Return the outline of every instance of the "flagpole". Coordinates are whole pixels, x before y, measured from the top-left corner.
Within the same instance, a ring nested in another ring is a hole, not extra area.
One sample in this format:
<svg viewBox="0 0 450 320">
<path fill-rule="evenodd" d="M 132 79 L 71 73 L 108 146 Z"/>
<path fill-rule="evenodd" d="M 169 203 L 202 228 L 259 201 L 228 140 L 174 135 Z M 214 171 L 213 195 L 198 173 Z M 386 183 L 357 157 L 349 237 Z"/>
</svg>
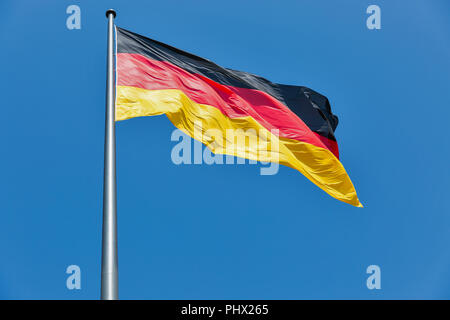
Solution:
<svg viewBox="0 0 450 320">
<path fill-rule="evenodd" d="M 107 67 L 106 100 L 105 133 L 104 158 L 104 177 L 103 200 L 103 218 L 102 241 L 102 256 L 101 279 L 101 300 L 114 300 L 118 299 L 118 266 L 117 243 L 117 218 L 116 195 L 116 160 L 115 133 L 115 95 L 114 66 L 114 19 L 116 15 L 114 10 L 110 9 L 105 12 L 108 19 Z"/>
</svg>

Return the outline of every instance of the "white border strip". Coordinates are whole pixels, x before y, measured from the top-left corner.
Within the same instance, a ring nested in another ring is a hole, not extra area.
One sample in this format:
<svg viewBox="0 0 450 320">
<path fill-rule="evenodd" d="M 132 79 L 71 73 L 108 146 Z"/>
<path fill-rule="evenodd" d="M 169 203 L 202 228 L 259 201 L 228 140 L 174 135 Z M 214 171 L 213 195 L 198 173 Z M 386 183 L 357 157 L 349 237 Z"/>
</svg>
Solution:
<svg viewBox="0 0 450 320">
<path fill-rule="evenodd" d="M 115 43 L 115 50 L 114 54 L 115 66 L 115 71 L 114 73 L 115 77 L 114 100 L 114 113 L 116 114 L 117 96 L 117 85 L 118 81 L 117 62 L 117 29 L 116 25 L 114 25 Z M 116 122 L 115 116 L 114 114 L 114 119 Z"/>
</svg>

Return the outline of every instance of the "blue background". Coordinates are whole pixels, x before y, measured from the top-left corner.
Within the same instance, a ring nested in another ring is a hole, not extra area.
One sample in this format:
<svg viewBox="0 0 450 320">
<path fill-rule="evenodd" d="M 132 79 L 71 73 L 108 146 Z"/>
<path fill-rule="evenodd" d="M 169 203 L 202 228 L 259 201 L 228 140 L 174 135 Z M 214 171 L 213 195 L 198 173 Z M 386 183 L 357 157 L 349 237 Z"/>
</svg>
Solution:
<svg viewBox="0 0 450 320">
<path fill-rule="evenodd" d="M 450 235 L 448 122 L 450 115 L 450 2 L 444 1 L 131 1 L 1 1 L 0 8 L 1 123 L 0 130 L 0 299 L 99 299 L 100 288 L 102 192 L 107 22 L 104 11 L 112 6 L 118 12 L 117 25 L 210 59 L 221 65 L 258 74 L 275 82 L 308 86 L 328 96 L 340 122 L 336 133 L 342 160 L 366 208 L 358 209 L 333 199 L 292 168 L 281 167 L 277 176 L 259 176 L 260 165 L 173 165 L 169 154 L 176 143 L 169 140 L 174 127 L 164 116 L 135 119 L 117 123 L 117 149 L 120 299 L 387 299 L 450 298 Z M 72 264 L 81 266 L 82 290 L 66 289 L 66 267 Z M 81 6 L 81 30 L 66 29 L 66 8 L 73 3 Z M 381 267 L 381 290 L 366 289 L 366 268 L 373 263 Z M 368 30 L 366 9 L 371 4 L 380 5 L 382 30 Z"/>
</svg>

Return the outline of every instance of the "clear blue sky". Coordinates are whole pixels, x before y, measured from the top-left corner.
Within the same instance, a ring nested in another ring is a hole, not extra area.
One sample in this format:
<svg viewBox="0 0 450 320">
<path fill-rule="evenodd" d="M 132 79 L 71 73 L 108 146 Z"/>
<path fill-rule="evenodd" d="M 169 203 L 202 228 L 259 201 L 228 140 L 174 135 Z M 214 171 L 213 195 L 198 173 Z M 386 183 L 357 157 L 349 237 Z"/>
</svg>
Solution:
<svg viewBox="0 0 450 320">
<path fill-rule="evenodd" d="M 296 171 L 282 166 L 276 176 L 260 176 L 258 165 L 174 165 L 170 159 L 172 125 L 165 116 L 134 119 L 117 123 L 117 144 L 120 297 L 124 299 L 335 299 L 450 298 L 450 234 L 448 121 L 450 117 L 450 3 L 446 1 L 199 1 L 9 1 L 0 2 L 0 50 L 2 108 L 0 175 L 0 299 L 98 299 L 100 288 L 102 193 L 106 50 L 106 9 L 113 7 L 117 12 L 117 25 L 213 60 L 223 66 L 258 74 L 275 82 L 308 86 L 328 96 L 340 121 L 336 134 L 340 147 L 341 159 L 354 183 L 365 208 L 358 209 L 331 198 Z M 66 266 L 73 264 L 81 266 L 82 290 L 66 290 Z M 371 4 L 380 5 L 382 30 L 371 31 L 366 28 L 366 7 Z M 66 29 L 66 7 L 72 3 L 81 6 L 81 30 Z M 366 267 L 372 264 L 381 266 L 381 291 L 366 289 Z"/>
</svg>

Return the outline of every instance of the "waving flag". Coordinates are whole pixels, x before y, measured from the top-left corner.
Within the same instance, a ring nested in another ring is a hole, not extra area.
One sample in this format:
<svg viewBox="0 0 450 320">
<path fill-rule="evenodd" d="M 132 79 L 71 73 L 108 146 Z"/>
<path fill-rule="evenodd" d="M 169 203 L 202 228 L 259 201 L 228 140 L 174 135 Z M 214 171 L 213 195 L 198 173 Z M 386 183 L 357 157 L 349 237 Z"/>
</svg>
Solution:
<svg viewBox="0 0 450 320">
<path fill-rule="evenodd" d="M 324 96 L 306 87 L 277 84 L 252 74 L 221 67 L 210 61 L 123 29 L 116 27 L 116 38 L 117 50 L 116 54 L 117 72 L 116 77 L 116 120 L 123 120 L 136 117 L 165 114 L 176 127 L 208 146 L 214 153 L 231 155 L 254 160 L 279 163 L 293 168 L 299 171 L 314 183 L 335 198 L 355 206 L 361 206 L 353 185 L 339 159 L 338 147 L 334 134 L 339 119 L 332 113 L 328 99 Z M 264 136 L 267 141 L 259 139 L 248 139 L 243 146 L 226 138 L 226 130 L 235 130 L 248 138 L 254 132 Z M 211 135 L 211 128 L 220 134 Z"/>
</svg>

